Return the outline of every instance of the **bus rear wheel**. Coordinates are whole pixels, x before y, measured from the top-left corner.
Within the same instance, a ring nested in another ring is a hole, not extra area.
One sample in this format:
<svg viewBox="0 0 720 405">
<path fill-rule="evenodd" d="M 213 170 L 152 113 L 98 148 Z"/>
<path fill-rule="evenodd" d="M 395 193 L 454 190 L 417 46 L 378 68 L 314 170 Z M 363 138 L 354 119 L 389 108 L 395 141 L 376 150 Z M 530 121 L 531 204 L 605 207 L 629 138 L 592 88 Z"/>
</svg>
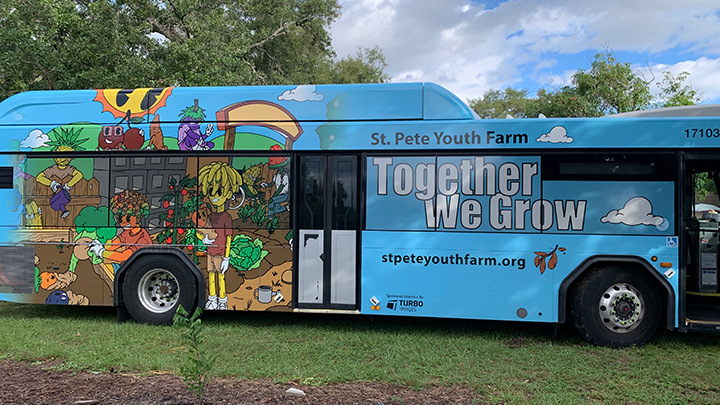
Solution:
<svg viewBox="0 0 720 405">
<path fill-rule="evenodd" d="M 171 324 L 178 305 L 182 305 L 189 313 L 193 313 L 197 300 L 197 290 L 196 281 L 191 273 L 182 262 L 173 256 L 165 255 L 140 257 L 130 270 L 123 282 L 123 296 L 126 307 L 129 313 L 137 322 L 150 324 L 167 325 Z"/>
<path fill-rule="evenodd" d="M 620 348 L 644 344 L 651 338 L 658 326 L 661 314 L 661 304 L 660 295 L 652 279 L 642 271 L 615 266 L 595 270 L 581 279 L 574 289 L 571 305 L 572 317 L 576 328 L 585 339 L 597 345 L 614 348 Z"/>
</svg>

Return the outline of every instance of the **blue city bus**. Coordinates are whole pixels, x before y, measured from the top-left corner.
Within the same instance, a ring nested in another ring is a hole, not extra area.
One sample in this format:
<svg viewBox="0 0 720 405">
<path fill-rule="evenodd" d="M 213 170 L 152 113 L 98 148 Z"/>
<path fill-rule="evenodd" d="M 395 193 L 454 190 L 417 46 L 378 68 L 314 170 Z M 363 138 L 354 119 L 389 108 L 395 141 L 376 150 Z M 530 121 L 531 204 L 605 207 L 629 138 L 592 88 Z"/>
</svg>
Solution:
<svg viewBox="0 0 720 405">
<path fill-rule="evenodd" d="M 436 317 L 574 324 L 582 336 L 598 346 L 621 347 L 646 343 L 659 326 L 680 332 L 720 328 L 720 293 L 718 289 L 718 223 L 720 212 L 715 183 L 720 181 L 720 120 L 715 116 L 689 116 L 703 109 L 671 109 L 626 116 L 580 119 L 526 119 L 480 120 L 464 102 L 442 87 L 429 83 L 129 89 L 25 92 L 0 102 L 0 195 L 7 205 L 0 213 L 0 301 L 62 305 L 113 305 L 119 318 L 154 324 L 169 324 L 177 306 L 215 310 L 307 312 Z"/>
</svg>

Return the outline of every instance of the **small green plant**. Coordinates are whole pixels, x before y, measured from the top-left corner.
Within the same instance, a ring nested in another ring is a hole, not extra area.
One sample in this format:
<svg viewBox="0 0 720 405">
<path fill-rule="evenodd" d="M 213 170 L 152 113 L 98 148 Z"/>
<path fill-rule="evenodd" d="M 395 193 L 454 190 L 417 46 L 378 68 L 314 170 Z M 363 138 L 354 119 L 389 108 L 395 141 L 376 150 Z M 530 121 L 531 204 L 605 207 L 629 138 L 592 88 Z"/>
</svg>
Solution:
<svg viewBox="0 0 720 405">
<path fill-rule="evenodd" d="M 240 218 L 242 218 L 243 222 L 245 222 L 250 218 L 254 211 L 254 207 L 253 207 L 249 204 L 245 204 L 238 210 L 238 214 Z"/>
<path fill-rule="evenodd" d="M 276 216 L 266 223 L 265 228 L 267 230 L 268 234 L 272 234 L 275 230 L 279 228 L 279 217 Z"/>
<path fill-rule="evenodd" d="M 187 341 L 190 347 L 187 361 L 188 365 L 180 367 L 180 371 L 184 382 L 188 385 L 188 389 L 198 395 L 201 405 L 204 397 L 206 387 L 209 381 L 209 373 L 213 366 L 216 359 L 214 356 L 206 354 L 202 348 L 204 340 L 203 333 L 203 329 L 200 318 L 202 311 L 198 306 L 191 317 L 180 304 L 173 319 L 174 327 L 187 329 L 187 331 L 180 336 Z"/>
<path fill-rule="evenodd" d="M 259 206 L 255 207 L 255 211 L 251 214 L 251 221 L 261 227 L 267 219 L 267 206 L 263 206 L 261 203 Z"/>
</svg>

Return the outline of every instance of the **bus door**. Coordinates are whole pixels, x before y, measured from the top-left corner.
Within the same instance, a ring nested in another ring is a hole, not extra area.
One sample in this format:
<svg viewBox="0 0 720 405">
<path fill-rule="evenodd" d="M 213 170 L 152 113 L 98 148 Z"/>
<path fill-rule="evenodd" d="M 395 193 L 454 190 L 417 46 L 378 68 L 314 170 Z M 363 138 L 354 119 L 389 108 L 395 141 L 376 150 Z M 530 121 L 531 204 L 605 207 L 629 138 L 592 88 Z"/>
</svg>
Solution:
<svg viewBox="0 0 720 405">
<path fill-rule="evenodd" d="M 299 235 L 295 242 L 298 250 L 297 282 L 298 290 L 298 308 L 357 309 L 356 300 L 358 285 L 358 239 L 359 233 L 358 156 L 300 156 L 299 160 L 300 190 L 297 208 Z"/>
<path fill-rule="evenodd" d="M 720 331 L 720 200 L 718 193 L 720 182 L 720 154 L 702 152 L 684 153 L 683 169 L 685 174 L 684 181 L 683 210 L 688 248 L 684 251 L 686 255 L 685 300 L 685 316 L 687 329 Z"/>
</svg>

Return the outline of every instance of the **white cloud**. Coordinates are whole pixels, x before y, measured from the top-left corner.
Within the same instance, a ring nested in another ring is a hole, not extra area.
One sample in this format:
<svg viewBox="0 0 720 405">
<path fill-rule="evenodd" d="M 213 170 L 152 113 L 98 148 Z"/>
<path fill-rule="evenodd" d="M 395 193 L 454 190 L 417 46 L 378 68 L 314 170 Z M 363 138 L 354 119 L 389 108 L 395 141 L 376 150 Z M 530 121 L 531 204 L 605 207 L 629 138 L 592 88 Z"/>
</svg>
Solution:
<svg viewBox="0 0 720 405">
<path fill-rule="evenodd" d="M 43 133 L 40 129 L 34 129 L 29 133 L 27 137 L 20 142 L 20 147 L 24 149 L 27 148 L 33 149 L 45 146 L 47 146 L 47 144 L 50 140 L 47 134 Z"/>
<path fill-rule="evenodd" d="M 661 230 L 668 223 L 663 217 L 652 214 L 652 203 L 644 197 L 637 196 L 632 198 L 625 203 L 624 207 L 618 210 L 611 210 L 605 217 L 601 218 L 601 223 L 622 224 L 633 226 L 639 225 L 656 226 Z"/>
<path fill-rule="evenodd" d="M 655 57 L 670 65 L 687 59 L 697 61 L 696 73 L 692 72 L 693 82 L 700 88 L 706 83 L 711 90 L 707 96 L 716 94 L 715 87 L 720 85 L 711 66 L 720 63 L 720 6 L 716 0 L 689 0 L 682 2 L 666 0 L 610 0 L 599 2 L 564 0 L 521 0 L 507 1 L 490 10 L 485 4 L 467 0 L 341 0 L 343 14 L 331 27 L 334 47 L 339 57 L 354 53 L 358 47 L 380 46 L 384 51 L 392 81 L 430 81 L 443 85 L 464 99 L 478 97 L 491 88 L 497 89 L 533 80 L 539 88 L 547 86 L 546 79 L 566 79 L 567 73 L 587 66 L 553 66 L 549 61 L 560 55 L 571 55 L 583 52 L 601 52 L 606 45 L 617 52 L 647 55 L 651 66 Z M 678 50 L 684 52 L 681 58 L 675 57 Z"/>
<path fill-rule="evenodd" d="M 317 102 L 324 100 L 324 95 L 316 92 L 316 86 L 312 85 L 301 85 L 292 90 L 288 90 L 278 97 L 278 100 L 287 101 L 298 101 L 296 102 L 313 101 Z"/>
<path fill-rule="evenodd" d="M 554 126 L 549 133 L 543 134 L 535 140 L 538 142 L 561 143 L 572 143 L 575 138 L 567 137 L 567 132 L 565 128 L 561 126 Z"/>
</svg>

